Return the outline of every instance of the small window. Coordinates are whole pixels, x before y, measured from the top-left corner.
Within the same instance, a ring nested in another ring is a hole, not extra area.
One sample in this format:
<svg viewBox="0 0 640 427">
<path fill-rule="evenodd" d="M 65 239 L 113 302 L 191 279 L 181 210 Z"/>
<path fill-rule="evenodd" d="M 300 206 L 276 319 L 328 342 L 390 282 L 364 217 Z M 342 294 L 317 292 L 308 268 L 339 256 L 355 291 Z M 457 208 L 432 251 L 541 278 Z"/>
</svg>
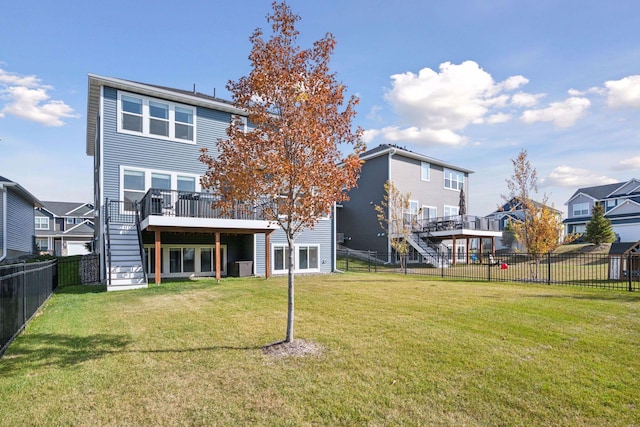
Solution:
<svg viewBox="0 0 640 427">
<path fill-rule="evenodd" d="M 449 189 L 458 190 L 462 189 L 464 185 L 464 174 L 461 172 L 449 169 L 444 169 L 444 187 Z"/>
<path fill-rule="evenodd" d="M 134 205 L 144 197 L 145 191 L 145 171 L 124 170 L 123 175 L 123 182 L 125 210 L 133 210 Z"/>
<path fill-rule="evenodd" d="M 195 192 L 195 183 L 196 185 L 195 177 L 183 176 L 178 175 L 177 178 L 177 189 L 178 191 L 189 192 Z"/>
<path fill-rule="evenodd" d="M 421 177 L 422 181 L 430 181 L 430 164 L 426 162 L 421 162 Z"/>
<path fill-rule="evenodd" d="M 589 203 L 587 202 L 585 203 L 577 203 L 573 205 L 573 216 L 588 216 L 589 214 Z"/>
<path fill-rule="evenodd" d="M 35 217 L 35 229 L 38 230 L 48 230 L 49 228 L 49 218 L 47 217 Z"/>
<path fill-rule="evenodd" d="M 49 250 L 48 245 L 48 239 L 44 238 L 46 239 L 36 239 L 36 244 L 41 252 L 45 252 Z"/>
<path fill-rule="evenodd" d="M 149 132 L 154 135 L 166 136 L 167 138 L 169 135 L 169 105 L 151 101 L 149 103 L 149 113 L 150 117 L 149 126 Z"/>
<path fill-rule="evenodd" d="M 74 218 L 70 217 L 69 217 L 67 218 L 66 219 L 66 223 L 69 224 L 74 224 Z"/>
<path fill-rule="evenodd" d="M 459 214 L 459 207 L 457 206 L 446 206 L 445 204 L 444 209 L 444 215 L 445 217 L 456 216 Z"/>
<path fill-rule="evenodd" d="M 122 101 L 122 129 L 137 132 L 143 132 L 142 123 L 142 109 L 143 103 L 141 99 L 123 95 L 121 99 Z"/>
<path fill-rule="evenodd" d="M 175 138 L 193 141 L 193 110 L 179 107 L 175 106 Z"/>
<path fill-rule="evenodd" d="M 422 219 L 424 220 L 433 219 L 437 217 L 437 207 L 425 206 L 423 204 L 422 209 Z"/>
</svg>

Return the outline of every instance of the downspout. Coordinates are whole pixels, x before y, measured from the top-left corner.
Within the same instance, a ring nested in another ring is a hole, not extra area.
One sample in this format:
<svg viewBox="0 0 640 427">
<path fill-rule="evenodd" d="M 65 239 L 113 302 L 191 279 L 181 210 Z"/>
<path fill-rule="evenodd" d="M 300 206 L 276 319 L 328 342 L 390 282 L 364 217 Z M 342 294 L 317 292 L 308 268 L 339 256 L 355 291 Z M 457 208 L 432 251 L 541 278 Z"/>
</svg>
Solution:
<svg viewBox="0 0 640 427">
<path fill-rule="evenodd" d="M 0 261 L 4 260 L 7 255 L 7 214 L 7 190 L 6 186 L 2 186 L 2 191 L 3 195 L 2 200 L 3 201 L 2 212 L 2 254 L 0 254 Z"/>
</svg>

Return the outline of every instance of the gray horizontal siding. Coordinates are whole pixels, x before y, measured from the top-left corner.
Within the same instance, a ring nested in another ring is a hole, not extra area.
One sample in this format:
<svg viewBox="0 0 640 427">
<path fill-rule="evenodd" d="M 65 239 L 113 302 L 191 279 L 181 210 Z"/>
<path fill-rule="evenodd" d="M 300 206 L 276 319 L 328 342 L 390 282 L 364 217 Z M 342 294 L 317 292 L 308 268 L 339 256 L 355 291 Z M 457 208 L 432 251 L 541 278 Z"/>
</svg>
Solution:
<svg viewBox="0 0 640 427">
<path fill-rule="evenodd" d="M 33 204 L 19 196 L 10 190 L 7 194 L 7 249 L 18 252 L 31 253 L 33 249 L 33 238 L 35 234 L 35 210 Z"/>
</svg>

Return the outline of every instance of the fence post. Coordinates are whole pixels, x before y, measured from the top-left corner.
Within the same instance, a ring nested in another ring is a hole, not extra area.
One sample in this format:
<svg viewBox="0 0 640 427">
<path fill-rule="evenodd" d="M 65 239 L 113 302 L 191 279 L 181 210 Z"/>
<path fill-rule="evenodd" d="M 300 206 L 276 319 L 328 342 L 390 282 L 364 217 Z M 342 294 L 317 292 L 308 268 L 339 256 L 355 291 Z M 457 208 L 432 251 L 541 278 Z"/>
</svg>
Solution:
<svg viewBox="0 0 640 427">
<path fill-rule="evenodd" d="M 22 264 L 22 288 L 23 292 L 22 305 L 22 315 L 23 313 L 22 323 L 23 327 L 26 323 L 26 301 L 27 295 L 26 274 L 26 264 L 24 261 Z"/>
<path fill-rule="evenodd" d="M 374 272 L 378 273 L 377 272 L 377 262 L 378 260 L 377 251 L 374 252 L 375 256 L 374 267 Z"/>
<path fill-rule="evenodd" d="M 632 280 L 633 282 L 632 276 L 633 278 L 632 259 L 631 252 L 629 252 L 628 255 L 627 265 L 628 277 L 628 291 L 633 291 Z"/>
<path fill-rule="evenodd" d="M 487 281 L 491 282 L 491 263 L 488 257 L 487 262 Z"/>
<path fill-rule="evenodd" d="M 371 261 L 370 252 L 371 251 L 367 250 L 368 260 L 368 272 L 371 272 Z"/>
<path fill-rule="evenodd" d="M 347 248 L 346 253 L 346 270 L 348 273 L 349 269 L 349 251 Z"/>
<path fill-rule="evenodd" d="M 547 255 L 547 262 L 548 272 L 547 285 L 550 285 L 551 283 L 551 252 L 548 252 Z"/>
</svg>

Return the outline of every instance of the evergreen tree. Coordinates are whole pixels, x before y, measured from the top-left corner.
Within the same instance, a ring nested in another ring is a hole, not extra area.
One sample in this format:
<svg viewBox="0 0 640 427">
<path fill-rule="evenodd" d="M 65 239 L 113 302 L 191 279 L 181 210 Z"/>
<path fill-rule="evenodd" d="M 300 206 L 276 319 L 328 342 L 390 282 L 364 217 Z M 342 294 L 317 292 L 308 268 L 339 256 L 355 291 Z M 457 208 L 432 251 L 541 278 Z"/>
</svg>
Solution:
<svg viewBox="0 0 640 427">
<path fill-rule="evenodd" d="M 604 217 L 605 210 L 603 205 L 598 203 L 593 208 L 591 220 L 587 224 L 585 233 L 583 237 L 585 241 L 598 245 L 605 243 L 610 243 L 614 241 L 615 237 L 610 220 Z"/>
</svg>

